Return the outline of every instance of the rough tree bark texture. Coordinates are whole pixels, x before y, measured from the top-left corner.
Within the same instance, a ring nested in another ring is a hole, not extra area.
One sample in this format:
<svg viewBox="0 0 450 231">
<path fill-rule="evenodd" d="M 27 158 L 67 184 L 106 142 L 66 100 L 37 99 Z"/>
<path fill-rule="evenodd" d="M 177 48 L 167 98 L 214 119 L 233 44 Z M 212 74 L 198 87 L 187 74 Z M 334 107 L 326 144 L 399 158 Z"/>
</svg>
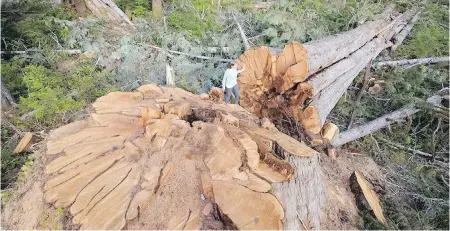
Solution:
<svg viewBox="0 0 450 231">
<path fill-rule="evenodd" d="M 325 195 L 322 177 L 322 173 L 319 162 L 319 158 L 317 155 L 307 158 L 302 158 L 294 156 L 284 151 L 286 158 L 286 160 L 294 166 L 296 171 L 295 171 L 291 181 L 274 185 L 274 194 L 283 206 L 285 213 L 285 217 L 284 221 L 285 225 L 285 230 L 300 230 L 305 229 L 305 223 L 314 225 L 310 228 L 321 230 L 320 219 L 320 213 L 321 209 L 325 204 Z"/>
<path fill-rule="evenodd" d="M 409 34 L 413 27 L 417 22 L 420 16 L 420 13 L 422 12 L 417 12 L 415 15 L 407 25 L 399 33 L 395 35 L 393 39 L 394 43 L 394 45 L 389 49 L 392 51 L 394 51 L 401 45 L 404 40 Z"/>
<path fill-rule="evenodd" d="M 399 119 L 405 118 L 419 111 L 418 109 L 402 108 L 374 120 L 363 125 L 355 127 L 349 130 L 340 133 L 338 137 L 332 141 L 332 146 L 340 146 L 349 142 L 370 134 L 380 129 L 385 127 Z"/>
<path fill-rule="evenodd" d="M 133 24 L 125 13 L 119 8 L 117 6 L 112 0 L 84 0 L 84 2 L 87 8 L 97 17 L 101 18 L 105 18 L 105 17 L 112 21 L 117 22 L 119 22 L 124 21 L 133 26 Z"/>
<path fill-rule="evenodd" d="M 335 36 L 337 43 L 345 45 L 344 41 L 352 40 L 369 39 L 362 43 L 362 46 L 356 49 L 337 47 L 337 51 L 341 50 L 350 52 L 348 56 L 344 56 L 337 53 L 330 57 L 327 57 L 328 52 L 322 50 L 323 54 L 326 58 L 318 62 L 311 59 L 312 73 L 314 73 L 314 69 L 320 68 L 319 62 L 323 62 L 323 66 L 338 60 L 340 61 L 325 68 L 315 75 L 311 76 L 309 82 L 314 90 L 314 95 L 311 104 L 316 107 L 319 113 L 322 124 L 326 122 L 326 118 L 351 83 L 358 74 L 369 61 L 377 56 L 384 49 L 392 45 L 390 39 L 399 31 L 406 26 L 406 22 L 414 15 L 415 9 L 407 11 L 389 22 L 386 18 L 390 18 L 392 11 L 388 8 L 381 16 L 380 22 L 384 22 L 384 26 L 370 22 L 364 27 L 365 35 L 360 34 L 362 29 L 357 29 Z M 310 53 L 317 52 L 305 45 Z M 343 59 L 339 59 L 333 59 L 334 56 L 343 57 Z M 320 46 L 328 48 L 329 44 Z M 376 28 L 370 31 L 368 28 Z M 354 38 L 350 40 L 352 33 Z M 318 40 L 315 44 L 321 44 Z M 359 44 L 354 44 L 351 46 L 356 46 Z M 330 49 L 332 54 L 334 49 Z M 333 43 L 329 40 L 332 45 Z"/>
</svg>

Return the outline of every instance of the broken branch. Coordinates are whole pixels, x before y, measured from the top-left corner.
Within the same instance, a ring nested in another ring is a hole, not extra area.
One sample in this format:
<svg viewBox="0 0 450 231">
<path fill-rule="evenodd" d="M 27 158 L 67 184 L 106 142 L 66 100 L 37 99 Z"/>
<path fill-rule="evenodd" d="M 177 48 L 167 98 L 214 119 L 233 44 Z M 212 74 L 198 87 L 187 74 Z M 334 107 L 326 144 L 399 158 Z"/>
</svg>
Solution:
<svg viewBox="0 0 450 231">
<path fill-rule="evenodd" d="M 401 108 L 393 112 L 378 118 L 363 125 L 350 129 L 339 134 L 338 138 L 332 141 L 332 146 L 340 146 L 349 142 L 370 134 L 383 128 L 389 125 L 397 120 L 407 117 L 419 111 L 418 109 L 405 108 Z"/>
<path fill-rule="evenodd" d="M 216 60 L 222 62 L 233 62 L 233 60 L 229 59 L 218 58 L 205 56 L 189 54 L 189 53 L 182 52 L 170 50 L 168 50 L 152 45 L 144 44 L 140 44 L 143 46 L 147 46 L 160 51 L 165 52 L 181 55 L 184 55 L 190 57 L 207 60 Z"/>
<path fill-rule="evenodd" d="M 351 115 L 351 116 L 347 129 L 350 129 L 352 125 L 356 115 L 357 110 L 359 106 L 359 103 L 365 90 L 365 89 L 367 86 L 371 75 L 370 70 L 372 64 L 372 60 L 367 64 L 365 72 L 363 85 L 358 94 L 354 105 L 354 109 Z"/>
<path fill-rule="evenodd" d="M 246 50 L 250 49 L 250 45 L 244 31 L 239 23 L 236 18 L 234 14 L 233 15 L 234 21 L 235 21 L 237 25 L 242 39 L 244 44 L 245 50 Z"/>
</svg>

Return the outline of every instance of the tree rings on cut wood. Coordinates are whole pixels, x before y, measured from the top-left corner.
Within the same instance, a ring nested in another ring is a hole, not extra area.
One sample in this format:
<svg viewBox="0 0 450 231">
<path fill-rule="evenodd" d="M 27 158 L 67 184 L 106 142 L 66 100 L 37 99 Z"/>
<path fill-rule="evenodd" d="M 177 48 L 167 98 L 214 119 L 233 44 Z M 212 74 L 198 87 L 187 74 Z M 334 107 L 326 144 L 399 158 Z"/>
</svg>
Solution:
<svg viewBox="0 0 450 231">
<path fill-rule="evenodd" d="M 308 75 L 308 57 L 306 49 L 299 43 L 295 41 L 286 45 L 283 50 L 277 55 L 273 55 L 268 47 L 264 47 L 248 50 L 241 55 L 236 62 L 239 67 L 246 67 L 245 71 L 240 74 L 238 81 L 240 85 L 241 97 L 241 106 L 253 112 L 260 117 L 279 118 L 281 112 L 286 111 L 294 118 L 303 125 L 307 125 L 317 134 L 321 128 L 312 128 L 311 121 L 318 121 L 318 114 L 311 114 L 309 109 L 304 113 L 300 112 L 302 107 L 308 99 L 312 98 L 314 92 L 310 84 L 305 82 Z M 308 115 L 305 117 L 298 116 L 299 113 Z M 308 121 L 302 122 L 303 118 Z M 317 119 L 312 117 L 317 115 Z"/>
<path fill-rule="evenodd" d="M 88 119 L 63 126 L 51 132 L 46 143 L 48 159 L 45 170 L 47 175 L 44 187 L 44 200 L 59 208 L 65 208 L 73 218 L 71 222 L 83 229 L 132 229 L 198 229 L 204 225 L 205 218 L 219 210 L 202 213 L 209 202 L 221 211 L 222 227 L 236 227 L 240 229 L 283 229 L 284 210 L 281 204 L 271 192 L 272 184 L 279 182 L 288 182 L 296 170 L 289 162 L 280 158 L 274 148 L 305 158 L 317 155 L 314 150 L 277 130 L 273 125 L 265 125 L 268 129 L 262 128 L 257 117 L 237 105 L 215 103 L 177 88 L 166 88 L 153 85 L 144 85 L 135 92 L 112 92 L 98 99 L 93 105 L 93 109 Z M 265 52 L 255 51 L 253 55 L 264 55 Z"/>
</svg>

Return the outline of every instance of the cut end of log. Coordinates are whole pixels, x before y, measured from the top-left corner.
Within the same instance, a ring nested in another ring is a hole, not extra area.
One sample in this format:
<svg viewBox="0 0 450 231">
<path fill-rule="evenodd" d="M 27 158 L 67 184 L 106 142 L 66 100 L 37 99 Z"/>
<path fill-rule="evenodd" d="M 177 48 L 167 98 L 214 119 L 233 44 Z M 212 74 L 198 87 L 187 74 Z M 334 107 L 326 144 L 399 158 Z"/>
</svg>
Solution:
<svg viewBox="0 0 450 231">
<path fill-rule="evenodd" d="M 46 167 L 46 173 L 50 175 L 44 186 L 44 200 L 60 208 L 67 208 L 73 217 L 72 222 L 84 229 L 122 229 L 126 224 L 129 229 L 140 227 L 141 219 L 146 219 L 148 229 L 162 228 L 179 229 L 199 229 L 215 209 L 206 209 L 208 204 L 215 205 L 229 221 L 223 221 L 222 228 L 231 225 L 240 229 L 284 229 L 284 207 L 270 191 L 273 183 L 288 182 L 296 170 L 288 161 L 280 159 L 279 155 L 307 158 L 318 155 L 315 151 L 294 139 L 278 131 L 273 125 L 265 121 L 267 129 L 261 127 L 258 118 L 236 105 L 219 104 L 176 88 L 166 88 L 153 85 L 139 87 L 137 92 L 114 92 L 98 99 L 93 105 L 94 110 L 89 119 L 66 125 L 51 132 L 47 145 L 47 155 L 52 155 Z"/>
<path fill-rule="evenodd" d="M 280 53 L 276 55 L 272 54 L 270 49 L 266 47 L 262 47 L 245 51 L 236 62 L 240 66 L 246 66 L 246 70 L 240 74 L 238 81 L 240 85 L 241 97 L 241 106 L 253 112 L 259 117 L 278 118 L 285 108 L 293 119 L 294 118 L 303 125 L 307 125 L 316 135 L 320 130 L 320 126 L 313 124 L 318 120 L 311 113 L 312 109 L 307 109 L 305 112 L 301 109 L 308 99 L 312 98 L 314 90 L 310 84 L 305 82 L 308 75 L 308 55 L 306 49 L 299 43 L 295 41 L 286 45 Z"/>
</svg>

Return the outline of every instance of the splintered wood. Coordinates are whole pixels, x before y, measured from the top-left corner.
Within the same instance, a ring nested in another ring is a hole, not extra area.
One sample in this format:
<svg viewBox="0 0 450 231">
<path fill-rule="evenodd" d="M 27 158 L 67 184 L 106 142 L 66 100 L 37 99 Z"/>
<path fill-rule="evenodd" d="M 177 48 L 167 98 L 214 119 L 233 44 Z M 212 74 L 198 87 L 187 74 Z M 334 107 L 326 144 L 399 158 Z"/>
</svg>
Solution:
<svg viewBox="0 0 450 231">
<path fill-rule="evenodd" d="M 363 175 L 359 171 L 355 171 L 351 178 L 352 186 L 351 184 L 352 191 L 356 194 L 357 202 L 360 206 L 368 204 L 369 208 L 362 208 L 366 210 L 372 211 L 375 216 L 379 221 L 385 225 L 387 225 L 387 222 L 383 214 L 383 210 L 381 206 L 379 198 L 375 192 L 371 187 Z M 360 200 L 366 200 L 364 202 Z"/>
<path fill-rule="evenodd" d="M 140 86 L 136 92 L 114 92 L 100 98 L 93 104 L 93 111 L 88 119 L 69 124 L 52 131 L 48 136 L 47 149 L 48 162 L 45 171 L 48 176 L 44 188 L 44 200 L 59 208 L 66 208 L 71 215 L 73 224 L 82 229 L 139 229 L 200 229 L 205 217 L 211 213 L 222 214 L 217 222 L 232 222 L 238 229 L 283 229 L 285 214 L 282 203 L 270 192 L 273 183 L 289 181 L 296 170 L 288 161 L 276 157 L 273 147 L 281 148 L 294 158 L 307 158 L 316 156 L 316 152 L 305 145 L 271 127 L 263 128 L 257 118 L 238 105 L 217 104 L 177 88 L 165 88 L 154 85 Z M 288 56 L 286 60 L 277 64 L 281 73 L 289 73 L 288 63 L 299 62 Z M 192 108 L 206 111 L 214 107 L 216 113 L 207 113 L 200 119 L 195 117 Z M 297 81 L 298 77 L 293 75 L 293 81 Z M 303 60 L 305 56 L 299 56 L 299 60 Z"/>
<path fill-rule="evenodd" d="M 246 51 L 236 62 L 241 67 L 245 65 L 246 70 L 240 74 L 238 81 L 240 85 L 241 96 L 241 100 L 240 104 L 245 108 L 253 112 L 260 117 L 267 117 L 271 118 L 279 116 L 284 109 L 295 119 L 305 126 L 306 129 L 316 134 L 321 131 L 321 124 L 317 110 L 313 107 L 303 108 L 307 101 L 313 97 L 313 89 L 311 85 L 305 82 L 308 75 L 308 57 L 306 49 L 299 43 L 295 41 L 286 45 L 282 51 L 277 55 L 273 55 L 268 47 L 262 47 Z"/>
</svg>

